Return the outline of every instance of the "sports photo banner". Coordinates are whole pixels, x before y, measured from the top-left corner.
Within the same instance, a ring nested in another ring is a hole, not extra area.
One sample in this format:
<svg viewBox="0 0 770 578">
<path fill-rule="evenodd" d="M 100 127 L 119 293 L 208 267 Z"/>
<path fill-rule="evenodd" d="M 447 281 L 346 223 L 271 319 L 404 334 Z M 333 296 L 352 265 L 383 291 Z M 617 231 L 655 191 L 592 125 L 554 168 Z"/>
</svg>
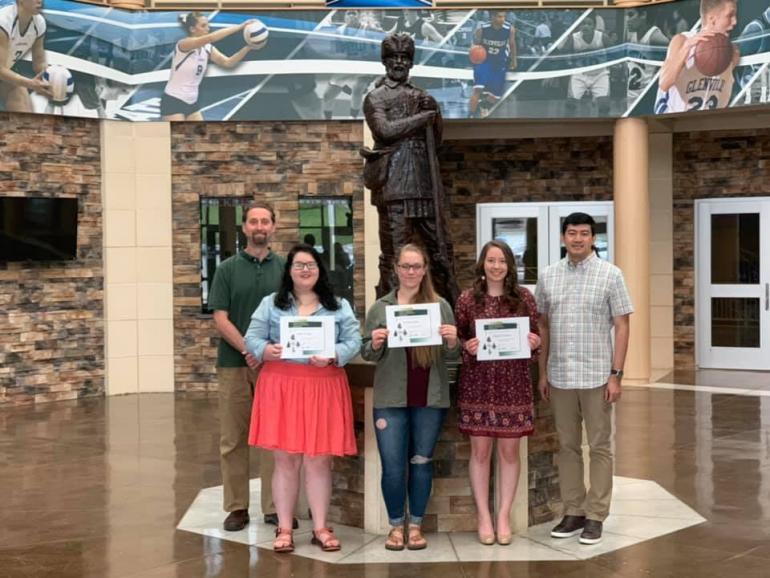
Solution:
<svg viewBox="0 0 770 578">
<path fill-rule="evenodd" d="M 397 32 L 410 34 L 417 45 L 410 79 L 436 97 L 445 118 L 553 118 L 638 116 L 766 104 L 770 96 L 770 0 L 710 1 L 708 13 L 702 14 L 700 0 L 685 0 L 639 8 L 593 9 L 444 10 L 432 9 L 345 9 L 342 0 L 321 11 L 204 12 L 200 14 L 176 11 L 136 13 L 64 0 L 46 0 L 40 14 L 27 13 L 29 1 L 0 0 L 0 49 L 6 48 L 8 71 L 0 82 L 0 107 L 9 110 L 133 121 L 200 119 L 211 121 L 360 119 L 363 96 L 384 73 L 379 47 L 384 36 Z"/>
</svg>

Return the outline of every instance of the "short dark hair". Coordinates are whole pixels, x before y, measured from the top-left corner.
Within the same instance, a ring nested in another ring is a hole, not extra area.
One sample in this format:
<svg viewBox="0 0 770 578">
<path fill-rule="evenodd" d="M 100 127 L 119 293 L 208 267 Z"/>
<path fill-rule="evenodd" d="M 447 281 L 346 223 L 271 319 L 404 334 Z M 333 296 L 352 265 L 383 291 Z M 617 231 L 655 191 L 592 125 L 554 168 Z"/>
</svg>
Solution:
<svg viewBox="0 0 770 578">
<path fill-rule="evenodd" d="M 592 236 L 595 236 L 595 220 L 588 214 L 580 212 L 574 212 L 567 216 L 562 223 L 562 235 L 566 234 L 567 229 L 569 225 L 590 225 Z"/>
<path fill-rule="evenodd" d="M 270 214 L 271 220 L 274 224 L 276 220 L 275 216 L 275 212 L 273 208 L 269 203 L 262 201 L 252 201 L 249 205 L 245 207 L 242 216 L 242 223 L 245 223 L 248 217 L 249 212 L 254 209 L 262 209 L 267 210 Z"/>
</svg>

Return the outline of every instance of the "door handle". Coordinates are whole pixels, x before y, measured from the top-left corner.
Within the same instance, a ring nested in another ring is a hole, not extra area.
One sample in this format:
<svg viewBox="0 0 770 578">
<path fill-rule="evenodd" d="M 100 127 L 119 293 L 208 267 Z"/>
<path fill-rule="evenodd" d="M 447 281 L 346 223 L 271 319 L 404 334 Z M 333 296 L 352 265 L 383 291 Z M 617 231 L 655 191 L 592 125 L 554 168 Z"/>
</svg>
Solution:
<svg viewBox="0 0 770 578">
<path fill-rule="evenodd" d="M 765 286 L 765 309 L 766 311 L 770 310 L 770 283 L 766 283 Z"/>
</svg>

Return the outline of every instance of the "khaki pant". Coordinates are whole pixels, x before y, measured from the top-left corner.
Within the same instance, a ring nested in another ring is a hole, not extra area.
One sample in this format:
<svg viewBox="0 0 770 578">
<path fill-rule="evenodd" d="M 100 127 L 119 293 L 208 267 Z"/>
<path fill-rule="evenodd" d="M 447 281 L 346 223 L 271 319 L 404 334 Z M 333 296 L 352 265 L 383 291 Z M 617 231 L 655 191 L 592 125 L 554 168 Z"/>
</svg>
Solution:
<svg viewBox="0 0 770 578">
<path fill-rule="evenodd" d="M 613 459 L 611 445 L 612 421 L 612 405 L 604 400 L 606 386 L 589 389 L 560 389 L 552 387 L 550 393 L 556 428 L 559 438 L 560 448 L 558 456 L 558 466 L 562 498 L 565 515 L 585 516 L 589 519 L 603 521 L 608 517 L 612 491 Z M 585 489 L 582 444 L 583 421 L 585 426 L 590 453 L 589 471 L 590 489 Z"/>
<path fill-rule="evenodd" d="M 247 442 L 253 401 L 253 394 L 258 371 L 245 368 L 217 367 L 219 392 L 221 469 L 224 489 L 224 510 L 228 512 L 249 508 L 250 452 Z M 272 452 L 259 449 L 261 488 L 261 508 L 263 513 L 274 513 L 275 509 L 272 498 L 272 478 L 274 463 Z"/>
</svg>

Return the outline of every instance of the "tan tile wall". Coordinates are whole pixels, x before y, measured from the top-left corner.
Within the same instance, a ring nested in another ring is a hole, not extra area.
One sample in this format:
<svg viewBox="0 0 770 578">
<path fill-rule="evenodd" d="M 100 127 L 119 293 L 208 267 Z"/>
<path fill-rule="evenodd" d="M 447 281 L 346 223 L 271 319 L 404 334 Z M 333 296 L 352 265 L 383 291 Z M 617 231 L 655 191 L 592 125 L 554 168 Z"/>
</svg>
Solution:
<svg viewBox="0 0 770 578">
<path fill-rule="evenodd" d="M 111 395 L 130 393 L 174 391 L 174 360 L 172 286 L 172 250 L 170 131 L 168 123 L 134 123 L 107 121 L 102 123 L 103 199 L 105 210 L 104 241 L 105 250 L 106 354 L 107 393 Z"/>
<path fill-rule="evenodd" d="M 672 134 L 651 134 L 649 142 L 649 183 L 651 228 L 650 235 L 651 244 L 650 301 L 651 365 L 653 372 L 663 373 L 674 368 L 673 319 L 673 263 L 671 259 L 673 252 L 673 191 Z"/>
</svg>

